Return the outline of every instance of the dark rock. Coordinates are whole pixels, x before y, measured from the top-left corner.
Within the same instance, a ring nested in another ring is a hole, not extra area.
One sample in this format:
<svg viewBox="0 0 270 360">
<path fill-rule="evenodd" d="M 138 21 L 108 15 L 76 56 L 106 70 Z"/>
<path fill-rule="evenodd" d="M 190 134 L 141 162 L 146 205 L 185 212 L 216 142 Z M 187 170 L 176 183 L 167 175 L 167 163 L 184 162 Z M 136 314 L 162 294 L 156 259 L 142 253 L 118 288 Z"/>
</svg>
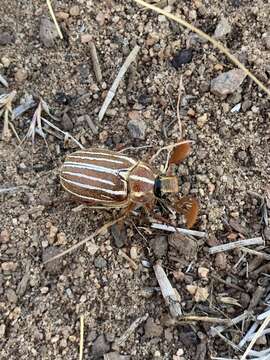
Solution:
<svg viewBox="0 0 270 360">
<path fill-rule="evenodd" d="M 158 236 L 152 239 L 151 240 L 150 245 L 153 250 L 154 253 L 157 258 L 161 258 L 167 254 L 168 249 L 168 245 L 167 236 Z"/>
<path fill-rule="evenodd" d="M 111 233 L 114 239 L 114 240 L 116 247 L 120 248 L 124 246 L 126 242 L 127 238 L 127 233 L 125 225 L 123 222 L 118 222 L 111 227 Z"/>
<path fill-rule="evenodd" d="M 184 326 L 180 328 L 179 332 L 179 338 L 182 343 L 188 348 L 195 346 L 198 344 L 198 338 L 195 332 L 191 331 L 189 326 Z"/>
<path fill-rule="evenodd" d="M 264 231 L 265 240 L 268 241 L 270 241 L 270 226 L 269 226 L 265 228 Z"/>
<path fill-rule="evenodd" d="M 15 42 L 15 38 L 14 34 L 13 34 L 9 32 L 1 32 L 1 29 L 0 32 L 0 46 L 3 46 L 11 44 Z"/>
<path fill-rule="evenodd" d="M 70 104 L 72 100 L 72 96 L 66 94 L 62 92 L 57 92 L 55 96 L 55 100 L 58 104 L 63 105 L 68 105 Z"/>
<path fill-rule="evenodd" d="M 95 267 L 101 269 L 107 267 L 107 262 L 102 256 L 98 256 L 94 261 L 94 263 Z"/>
<path fill-rule="evenodd" d="M 135 119 L 129 121 L 127 126 L 131 137 L 135 139 L 141 139 L 141 140 L 145 139 L 146 125 L 144 121 L 139 119 Z"/>
<path fill-rule="evenodd" d="M 191 49 L 182 49 L 174 56 L 171 62 L 172 66 L 176 69 L 178 69 L 183 65 L 191 62 L 193 57 L 193 50 Z"/>
<path fill-rule="evenodd" d="M 110 351 L 110 346 L 106 341 L 104 334 L 101 334 L 93 343 L 92 350 L 92 354 L 94 359 L 97 359 L 101 357 Z"/>
</svg>

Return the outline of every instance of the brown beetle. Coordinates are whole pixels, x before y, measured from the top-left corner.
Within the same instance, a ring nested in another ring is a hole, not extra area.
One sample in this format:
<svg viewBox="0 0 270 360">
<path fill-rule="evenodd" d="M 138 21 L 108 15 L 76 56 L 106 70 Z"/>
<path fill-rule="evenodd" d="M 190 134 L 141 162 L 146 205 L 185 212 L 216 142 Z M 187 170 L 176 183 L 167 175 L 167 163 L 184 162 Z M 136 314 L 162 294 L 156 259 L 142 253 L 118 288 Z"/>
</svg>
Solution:
<svg viewBox="0 0 270 360">
<path fill-rule="evenodd" d="M 174 193 L 178 193 L 179 189 L 177 176 L 159 175 L 145 162 L 136 160 L 121 153 L 98 148 L 92 148 L 85 150 L 80 150 L 68 155 L 61 169 L 60 174 L 61 183 L 64 189 L 68 192 L 77 200 L 94 208 L 123 208 L 125 216 L 137 207 L 142 206 L 148 211 L 152 211 L 158 199 L 162 198 L 164 194 Z M 198 211 L 198 201 L 190 197 L 185 197 L 172 202 L 172 207 L 181 213 L 185 215 L 187 226 L 190 227 L 196 222 Z M 168 163 L 170 170 L 170 165 L 177 164 L 186 158 L 190 152 L 191 148 L 189 142 L 183 142 L 173 149 Z"/>
</svg>

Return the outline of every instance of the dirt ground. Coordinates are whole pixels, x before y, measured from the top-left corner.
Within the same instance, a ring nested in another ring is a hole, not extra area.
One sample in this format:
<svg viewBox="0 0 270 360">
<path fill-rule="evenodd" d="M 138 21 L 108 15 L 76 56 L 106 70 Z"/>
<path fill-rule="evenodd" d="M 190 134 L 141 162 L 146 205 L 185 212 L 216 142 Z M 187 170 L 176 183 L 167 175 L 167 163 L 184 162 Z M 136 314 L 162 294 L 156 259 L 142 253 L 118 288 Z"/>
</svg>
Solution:
<svg viewBox="0 0 270 360">
<path fill-rule="evenodd" d="M 151 230 L 149 222 L 133 217 L 127 220 L 120 234 L 108 232 L 71 254 L 46 265 L 43 260 L 79 242 L 115 215 L 108 211 L 92 210 L 73 211 L 76 204 L 64 201 L 65 195 L 59 184 L 58 170 L 66 155 L 78 147 L 70 140 L 66 146 L 60 133 L 46 133 L 47 144 L 36 134 L 34 147 L 29 139 L 20 148 L 14 135 L 9 141 L 0 141 L 0 189 L 15 187 L 14 191 L 0 191 L 0 359 L 79 359 L 80 315 L 84 316 L 84 359 L 119 359 L 145 359 L 202 360 L 218 357 L 239 359 L 246 346 L 238 350 L 210 331 L 217 323 L 202 322 L 182 323 L 170 317 L 151 265 L 160 259 L 169 279 L 180 295 L 183 313 L 225 319 L 234 318 L 248 310 L 254 315 L 266 311 L 270 297 L 269 256 L 270 229 L 268 220 L 266 196 L 270 173 L 270 134 L 269 97 L 247 78 L 226 97 L 210 92 L 211 81 L 219 75 L 234 68 L 225 56 L 187 30 L 157 14 L 140 8 L 132 0 L 122 1 L 105 0 L 53 1 L 53 7 L 64 35 L 63 41 L 52 32 L 53 41 L 39 33 L 43 18 L 51 19 L 45 1 L 2 0 L 0 8 L 0 74 L 7 80 L 9 87 L 0 86 L 0 94 L 17 90 L 13 108 L 32 98 L 38 103 L 39 96 L 46 101 L 56 119 L 43 115 L 61 129 L 67 131 L 86 147 L 99 146 L 118 150 L 132 146 L 126 153 L 136 158 L 148 159 L 162 146 L 177 142 L 179 133 L 176 111 L 180 76 L 184 79 L 180 107 L 180 116 L 185 138 L 193 141 L 192 154 L 178 168 L 182 194 L 192 194 L 198 197 L 201 205 L 199 217 L 194 229 L 208 233 L 205 238 L 174 238 L 162 231 Z M 169 1 L 155 2 L 212 35 L 223 16 L 229 21 L 231 28 L 221 41 L 269 88 L 270 76 L 269 1 L 226 0 L 222 1 L 193 0 Z M 107 93 L 125 59 L 136 44 L 141 46 L 135 62 L 128 70 L 102 122 L 98 125 L 97 116 Z M 265 246 L 249 248 L 265 253 L 264 258 L 237 250 L 210 255 L 209 246 L 260 236 L 265 240 Z M 228 340 L 237 345 L 250 326 L 252 318 L 222 333 Z M 25 138 L 35 107 L 13 121 L 19 138 Z M 102 81 L 97 83 L 90 55 L 89 39 L 95 42 L 102 73 Z M 147 314 L 148 318 L 120 346 L 117 341 L 136 319 Z M 270 347 L 269 333 L 254 345 L 259 352 Z M 188 49 L 186 64 L 174 63 L 182 49 Z M 122 255 L 123 251 L 135 262 L 137 269 Z M 89 126 L 89 120 L 97 126 L 97 134 Z M 159 169 L 165 160 L 161 157 L 156 165 Z M 134 147 L 150 145 L 138 151 Z"/>
</svg>

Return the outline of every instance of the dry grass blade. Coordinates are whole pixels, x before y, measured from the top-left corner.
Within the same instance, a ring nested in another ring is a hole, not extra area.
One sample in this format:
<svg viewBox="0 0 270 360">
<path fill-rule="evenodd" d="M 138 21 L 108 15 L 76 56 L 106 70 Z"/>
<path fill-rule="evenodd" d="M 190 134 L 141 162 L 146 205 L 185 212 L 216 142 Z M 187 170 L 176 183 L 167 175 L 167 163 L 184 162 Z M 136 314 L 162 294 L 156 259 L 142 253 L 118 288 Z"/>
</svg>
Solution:
<svg viewBox="0 0 270 360">
<path fill-rule="evenodd" d="M 172 14 L 163 9 L 161 9 L 142 0 L 133 0 L 138 4 L 143 6 L 165 16 L 170 19 L 178 23 L 199 35 L 201 37 L 205 39 L 227 56 L 230 60 L 233 63 L 245 72 L 245 74 L 253 80 L 264 92 L 270 96 L 270 90 L 250 72 L 235 56 L 231 54 L 229 50 L 223 46 L 220 42 L 217 41 L 213 38 L 199 29 L 182 19 L 178 16 Z"/>
<path fill-rule="evenodd" d="M 103 118 L 110 104 L 114 97 L 118 87 L 123 77 L 131 64 L 135 59 L 140 48 L 136 45 L 129 55 L 126 59 L 119 72 L 110 89 L 109 90 L 107 95 L 102 106 L 98 115 L 98 119 L 100 122 Z"/>
<path fill-rule="evenodd" d="M 83 354 L 84 338 L 84 317 L 82 314 L 80 317 L 80 337 L 79 354 L 79 360 L 82 360 L 83 358 Z"/>
<path fill-rule="evenodd" d="M 54 23 L 57 30 L 59 36 L 62 41 L 63 37 L 62 33 L 55 16 L 54 13 L 53 8 L 52 8 L 50 0 L 46 0 L 47 2 L 47 4 L 49 11 Z"/>
</svg>

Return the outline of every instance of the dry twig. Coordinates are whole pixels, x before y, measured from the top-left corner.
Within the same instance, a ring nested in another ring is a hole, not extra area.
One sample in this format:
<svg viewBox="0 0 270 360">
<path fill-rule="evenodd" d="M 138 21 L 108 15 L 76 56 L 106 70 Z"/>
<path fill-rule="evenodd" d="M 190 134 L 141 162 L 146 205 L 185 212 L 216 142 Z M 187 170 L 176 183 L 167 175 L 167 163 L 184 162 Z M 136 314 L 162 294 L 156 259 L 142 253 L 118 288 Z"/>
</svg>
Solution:
<svg viewBox="0 0 270 360">
<path fill-rule="evenodd" d="M 102 121 L 107 109 L 114 97 L 118 87 L 123 77 L 128 69 L 130 65 L 135 59 L 139 50 L 139 46 L 135 46 L 134 48 L 129 55 L 122 66 L 117 76 L 108 92 L 103 104 L 98 115 L 98 121 Z"/>
<path fill-rule="evenodd" d="M 214 254 L 220 252 L 228 251 L 233 249 L 245 246 L 256 245 L 264 244 L 264 241 L 262 237 L 255 237 L 257 238 L 253 238 L 242 240 L 237 241 L 210 247 L 209 252 L 210 254 Z"/>
<path fill-rule="evenodd" d="M 220 43 L 210 36 L 181 18 L 178 16 L 172 14 L 163 9 L 158 8 L 158 7 L 148 3 L 142 0 L 134 0 L 136 3 L 141 5 L 158 13 L 163 15 L 189 29 L 208 41 L 221 52 L 225 54 L 230 60 L 233 63 L 245 72 L 245 74 L 249 77 L 266 93 L 270 96 L 270 90 L 250 72 L 235 56 L 231 54 L 229 50 Z"/>
<path fill-rule="evenodd" d="M 93 41 L 91 41 L 89 45 L 90 47 L 90 53 L 92 62 L 95 75 L 98 82 L 101 83 L 102 79 L 102 74 L 100 65 L 96 49 L 96 47 Z"/>
<path fill-rule="evenodd" d="M 137 270 L 138 269 L 138 265 L 123 251 L 120 248 L 119 253 L 123 258 L 127 260 L 134 270 Z"/>
<path fill-rule="evenodd" d="M 0 74 L 0 84 L 1 82 L 3 86 L 8 87 L 8 83 L 4 77 Z"/>
</svg>

